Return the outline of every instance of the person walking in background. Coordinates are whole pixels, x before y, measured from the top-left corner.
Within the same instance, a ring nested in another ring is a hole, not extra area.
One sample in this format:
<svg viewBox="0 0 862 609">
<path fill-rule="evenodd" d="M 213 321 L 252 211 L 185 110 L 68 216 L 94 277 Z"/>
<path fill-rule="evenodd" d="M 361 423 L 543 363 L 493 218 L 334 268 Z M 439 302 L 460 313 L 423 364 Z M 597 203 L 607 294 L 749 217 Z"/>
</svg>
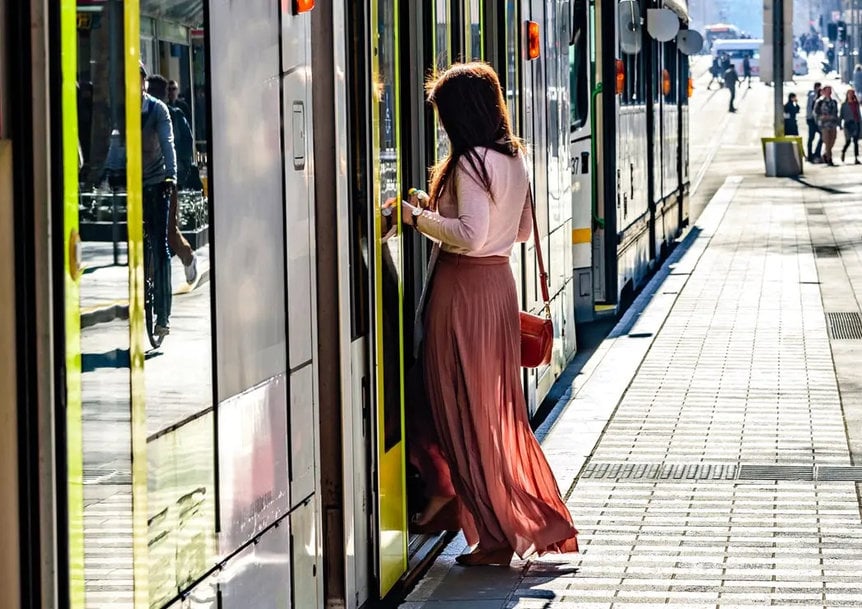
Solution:
<svg viewBox="0 0 862 609">
<path fill-rule="evenodd" d="M 192 162 L 191 133 L 182 111 L 175 107 L 167 105 L 167 97 L 168 81 L 158 74 L 147 77 L 147 90 L 150 95 L 164 103 L 169 113 L 174 137 L 174 145 L 177 173 L 177 188 L 185 188 L 187 176 Z M 179 256 L 183 264 L 187 283 L 192 286 L 197 278 L 197 259 L 190 245 L 179 230 L 178 205 L 178 196 L 175 188 L 171 197 L 168 223 L 168 240 L 171 250 Z"/>
<path fill-rule="evenodd" d="M 742 63 L 743 71 L 743 79 L 747 80 L 748 88 L 751 89 L 751 74 L 752 76 L 751 68 L 751 64 L 749 54 L 746 54 L 744 58 Z"/>
<path fill-rule="evenodd" d="M 824 146 L 824 151 L 823 158 L 827 165 L 834 166 L 832 151 L 837 135 L 837 129 L 840 123 L 839 110 L 837 101 L 832 96 L 832 87 L 826 86 L 821 89 L 821 97 L 815 104 L 814 111 L 821 134 Z"/>
<path fill-rule="evenodd" d="M 190 125 L 192 122 L 192 115 L 189 107 L 185 100 L 180 95 L 178 82 L 174 80 L 169 80 L 167 84 L 167 98 L 166 102 L 169 107 L 176 108 L 183 112 L 184 116 Z"/>
<path fill-rule="evenodd" d="M 508 258 L 515 243 L 528 240 L 532 228 L 531 197 L 524 146 L 512 132 L 506 102 L 496 74 L 489 65 L 478 62 L 452 65 L 427 85 L 429 103 L 433 105 L 450 141 L 449 154 L 432 169 L 430 201 L 424 205 L 414 193 L 402 205 L 401 220 L 435 242 L 436 264 L 430 278 L 430 294 L 424 309 L 424 338 L 423 365 L 427 394 L 434 425 L 425 430 L 440 446 L 436 489 L 449 489 L 448 496 L 431 496 L 417 523 L 426 523 L 453 501 L 458 502 L 459 521 L 469 545 L 477 544 L 473 552 L 456 558 L 460 565 L 508 565 L 516 552 L 521 558 L 537 553 L 578 551 L 577 532 L 543 452 L 530 428 L 521 380 L 518 294 Z"/>
<path fill-rule="evenodd" d="M 723 86 L 720 76 L 722 71 L 718 56 L 713 58 L 712 63 L 710 70 L 711 74 L 711 78 L 706 89 L 710 90 L 713 82 L 717 82 L 719 89 Z"/>
<path fill-rule="evenodd" d="M 785 136 L 798 136 L 799 133 L 796 115 L 800 112 L 800 108 L 797 102 L 797 97 L 795 93 L 790 93 L 788 96 L 788 100 L 784 107 L 784 132 Z"/>
<path fill-rule="evenodd" d="M 854 92 L 858 92 L 862 91 L 862 64 L 857 64 L 854 69 L 852 80 Z"/>
<path fill-rule="evenodd" d="M 736 91 L 736 86 L 739 80 L 738 75 L 734 64 L 730 63 L 729 67 L 724 71 L 724 82 L 730 93 L 729 106 L 729 112 L 733 113 L 736 112 L 736 108 L 734 107 L 734 103 Z"/>
<path fill-rule="evenodd" d="M 842 149 L 841 156 L 842 163 L 844 162 L 847 149 L 852 141 L 854 150 L 855 164 L 860 164 L 859 155 L 859 148 L 860 126 L 862 126 L 862 117 L 860 117 L 860 104 L 854 89 L 849 89 L 840 110 L 840 117 L 841 125 L 844 130 L 845 138 L 845 143 Z"/>
<path fill-rule="evenodd" d="M 163 337 L 170 334 L 170 319 L 172 300 L 169 239 L 169 219 L 171 203 L 176 197 L 177 169 L 172 125 L 169 111 L 165 103 L 148 93 L 149 80 L 145 67 L 140 64 L 142 98 L 141 137 L 142 153 L 143 217 L 145 234 L 151 243 L 154 261 L 155 304 L 156 324 L 154 330 L 156 336 Z M 162 82 L 166 80 L 159 76 Z"/>
<path fill-rule="evenodd" d="M 812 163 L 817 163 L 821 162 L 822 135 L 816 120 L 814 109 L 815 104 L 820 95 L 821 87 L 821 82 L 815 82 L 811 91 L 808 92 L 806 106 L 806 119 L 808 130 L 807 149 L 808 161 Z M 818 140 L 816 149 L 812 152 L 812 146 L 816 136 Z"/>
</svg>

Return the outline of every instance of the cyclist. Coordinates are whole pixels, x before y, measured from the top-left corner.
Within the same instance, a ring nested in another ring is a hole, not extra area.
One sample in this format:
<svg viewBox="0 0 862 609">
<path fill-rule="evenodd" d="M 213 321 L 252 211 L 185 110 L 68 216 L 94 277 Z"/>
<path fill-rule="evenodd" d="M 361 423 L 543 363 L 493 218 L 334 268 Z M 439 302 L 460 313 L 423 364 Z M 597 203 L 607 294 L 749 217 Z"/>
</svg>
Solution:
<svg viewBox="0 0 862 609">
<path fill-rule="evenodd" d="M 171 281 L 170 254 L 168 242 L 169 215 L 171 199 L 176 196 L 177 167 L 171 119 L 167 106 L 163 102 L 147 93 L 147 71 L 141 63 L 142 107 L 141 132 L 142 144 L 142 172 L 144 231 L 153 251 L 155 295 L 154 309 L 156 320 L 154 335 L 162 338 L 170 333 L 170 319 L 172 294 Z M 162 76 L 155 75 L 149 78 L 165 80 Z"/>
</svg>

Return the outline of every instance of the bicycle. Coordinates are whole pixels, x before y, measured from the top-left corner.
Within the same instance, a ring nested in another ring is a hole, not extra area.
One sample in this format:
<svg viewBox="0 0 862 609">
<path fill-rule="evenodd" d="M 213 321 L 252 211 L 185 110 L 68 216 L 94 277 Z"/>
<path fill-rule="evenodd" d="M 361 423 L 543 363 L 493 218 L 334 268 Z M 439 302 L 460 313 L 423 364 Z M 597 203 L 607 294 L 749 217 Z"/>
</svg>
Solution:
<svg viewBox="0 0 862 609">
<path fill-rule="evenodd" d="M 144 309 L 146 330 L 149 341 L 153 349 L 159 348 L 163 342 L 164 336 L 156 335 L 155 330 L 156 317 L 155 314 L 155 265 L 153 249 L 149 238 L 145 230 L 144 232 L 143 244 L 144 248 Z"/>
<path fill-rule="evenodd" d="M 156 310 L 156 282 L 155 253 L 145 222 L 143 231 L 144 269 L 144 309 L 146 330 L 149 342 L 154 350 L 159 348 L 163 342 L 165 334 L 156 334 L 157 319 Z M 172 187 L 167 182 L 161 187 L 166 188 Z M 170 289 L 170 285 L 166 289 Z"/>
</svg>

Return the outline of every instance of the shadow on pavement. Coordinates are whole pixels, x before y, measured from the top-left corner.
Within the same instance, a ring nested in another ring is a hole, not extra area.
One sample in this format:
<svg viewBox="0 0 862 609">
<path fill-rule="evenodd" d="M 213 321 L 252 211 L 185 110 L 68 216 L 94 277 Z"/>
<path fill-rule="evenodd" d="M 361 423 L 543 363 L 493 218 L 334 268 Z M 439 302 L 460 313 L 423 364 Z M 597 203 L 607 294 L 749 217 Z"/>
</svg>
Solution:
<svg viewBox="0 0 862 609">
<path fill-rule="evenodd" d="M 854 194 L 850 192 L 828 186 L 810 182 L 801 176 L 790 178 L 806 187 L 815 189 L 832 194 Z"/>
</svg>

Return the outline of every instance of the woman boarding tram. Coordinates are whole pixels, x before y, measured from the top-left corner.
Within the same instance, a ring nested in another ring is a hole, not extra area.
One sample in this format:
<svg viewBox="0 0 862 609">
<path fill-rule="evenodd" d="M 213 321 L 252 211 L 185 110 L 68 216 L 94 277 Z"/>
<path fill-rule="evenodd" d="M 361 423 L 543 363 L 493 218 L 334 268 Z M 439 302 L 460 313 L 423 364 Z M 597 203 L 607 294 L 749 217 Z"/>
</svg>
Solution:
<svg viewBox="0 0 862 609">
<path fill-rule="evenodd" d="M 531 202 L 522 143 L 512 134 L 505 102 L 496 73 L 485 63 L 455 64 L 430 83 L 428 99 L 434 105 L 451 144 L 450 152 L 432 171 L 431 209 L 421 209 L 414 194 L 413 204 L 404 203 L 403 221 L 437 242 L 438 254 L 425 316 L 424 373 L 435 429 L 443 458 L 436 460 L 435 488 L 453 488 L 453 495 L 432 497 L 419 523 L 427 522 L 450 501 L 460 502 L 459 520 L 469 544 L 478 544 L 472 553 L 457 557 L 460 565 L 509 565 L 514 552 L 522 557 L 535 553 L 577 551 L 576 531 L 544 455 L 529 426 L 520 377 L 520 341 L 517 293 L 508 260 L 514 243 L 526 241 L 531 231 Z"/>
</svg>

